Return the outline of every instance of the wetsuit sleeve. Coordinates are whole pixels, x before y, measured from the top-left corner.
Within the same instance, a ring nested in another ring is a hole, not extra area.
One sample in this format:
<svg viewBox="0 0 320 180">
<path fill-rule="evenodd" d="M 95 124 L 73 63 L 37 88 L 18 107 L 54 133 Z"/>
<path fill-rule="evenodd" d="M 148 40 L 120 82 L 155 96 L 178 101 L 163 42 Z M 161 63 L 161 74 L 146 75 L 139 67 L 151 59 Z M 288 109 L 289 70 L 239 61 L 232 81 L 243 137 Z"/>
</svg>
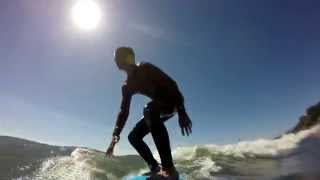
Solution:
<svg viewBox="0 0 320 180">
<path fill-rule="evenodd" d="M 132 95 L 132 94 L 129 89 L 127 85 L 126 84 L 122 86 L 122 99 L 120 109 L 120 111 L 117 118 L 116 124 L 114 128 L 113 135 L 115 135 L 119 136 L 127 120 L 129 113 L 130 106 Z"/>
<path fill-rule="evenodd" d="M 179 114 L 185 112 L 184 99 L 184 98 L 176 83 L 175 83 L 177 91 L 177 110 Z"/>
</svg>

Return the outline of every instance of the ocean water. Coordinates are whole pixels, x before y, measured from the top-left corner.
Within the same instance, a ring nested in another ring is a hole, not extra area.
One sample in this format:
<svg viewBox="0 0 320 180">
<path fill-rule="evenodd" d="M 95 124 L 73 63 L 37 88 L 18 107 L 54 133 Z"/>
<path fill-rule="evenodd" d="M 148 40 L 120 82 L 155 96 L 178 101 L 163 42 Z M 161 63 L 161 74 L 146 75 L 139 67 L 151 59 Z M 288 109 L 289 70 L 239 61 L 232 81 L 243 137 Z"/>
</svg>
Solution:
<svg viewBox="0 0 320 180">
<path fill-rule="evenodd" d="M 178 170 L 184 179 L 219 180 L 258 179 L 320 179 L 320 126 L 315 126 L 314 128 L 300 132 L 296 134 L 286 134 L 277 139 L 259 139 L 252 141 L 243 141 L 235 144 L 225 145 L 216 145 L 212 144 L 184 147 L 180 147 L 174 150 L 173 154 L 175 163 Z M 39 169 L 27 176 L 19 179 L 60 180 L 93 180 L 120 179 L 126 176 L 135 175 L 147 170 L 143 161 L 139 158 L 135 156 L 129 156 L 117 157 L 113 159 L 107 159 L 102 152 L 86 148 L 78 148 L 69 156 L 51 158 L 43 161 Z"/>
</svg>

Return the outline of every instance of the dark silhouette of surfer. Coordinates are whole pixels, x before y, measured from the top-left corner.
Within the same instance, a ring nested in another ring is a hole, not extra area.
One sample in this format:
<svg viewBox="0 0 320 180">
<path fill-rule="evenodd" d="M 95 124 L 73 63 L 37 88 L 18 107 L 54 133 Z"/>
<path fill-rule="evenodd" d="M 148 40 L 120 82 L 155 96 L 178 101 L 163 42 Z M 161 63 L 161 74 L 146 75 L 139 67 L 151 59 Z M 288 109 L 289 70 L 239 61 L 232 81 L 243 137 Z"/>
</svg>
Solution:
<svg viewBox="0 0 320 180">
<path fill-rule="evenodd" d="M 179 123 L 182 135 L 188 135 L 192 132 L 191 130 L 192 124 L 190 119 L 185 110 L 184 103 L 184 99 L 175 81 L 157 67 L 149 63 L 136 63 L 133 49 L 129 47 L 118 47 L 115 52 L 115 61 L 119 69 L 125 71 L 127 75 L 127 78 L 122 87 L 122 94 L 121 109 L 118 115 L 112 136 L 112 141 L 106 152 L 107 157 L 113 156 L 113 151 L 115 144 L 119 142 L 120 138 L 120 134 L 125 124 L 128 117 L 131 99 L 134 94 L 141 94 L 148 97 L 152 100 L 145 105 L 142 118 L 136 125 L 130 133 L 128 137 L 129 141 L 139 154 L 146 162 L 150 169 L 149 175 L 151 179 L 158 179 L 175 180 L 179 178 L 179 174 L 174 166 L 172 158 L 169 137 L 164 122 L 173 116 L 177 112 L 179 116 Z M 153 156 L 149 148 L 143 140 L 143 139 L 150 131 L 161 159 L 161 167 Z"/>
</svg>

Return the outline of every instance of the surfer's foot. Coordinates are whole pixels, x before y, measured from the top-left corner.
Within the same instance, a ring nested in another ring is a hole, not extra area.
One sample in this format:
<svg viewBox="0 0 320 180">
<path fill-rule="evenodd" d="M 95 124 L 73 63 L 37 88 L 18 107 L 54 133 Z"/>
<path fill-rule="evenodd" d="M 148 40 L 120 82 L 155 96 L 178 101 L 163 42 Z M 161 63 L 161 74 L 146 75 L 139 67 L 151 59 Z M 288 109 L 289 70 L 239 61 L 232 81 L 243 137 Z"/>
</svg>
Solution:
<svg viewBox="0 0 320 180">
<path fill-rule="evenodd" d="M 161 167 L 160 166 L 156 166 L 158 167 L 153 168 L 148 172 L 141 174 L 144 176 L 150 176 L 155 175 L 161 171 Z"/>
<path fill-rule="evenodd" d="M 161 168 L 160 172 L 159 172 L 156 174 L 152 176 L 150 176 L 150 180 L 179 180 L 179 174 L 174 167 L 172 168 L 167 169 L 165 168 Z"/>
</svg>

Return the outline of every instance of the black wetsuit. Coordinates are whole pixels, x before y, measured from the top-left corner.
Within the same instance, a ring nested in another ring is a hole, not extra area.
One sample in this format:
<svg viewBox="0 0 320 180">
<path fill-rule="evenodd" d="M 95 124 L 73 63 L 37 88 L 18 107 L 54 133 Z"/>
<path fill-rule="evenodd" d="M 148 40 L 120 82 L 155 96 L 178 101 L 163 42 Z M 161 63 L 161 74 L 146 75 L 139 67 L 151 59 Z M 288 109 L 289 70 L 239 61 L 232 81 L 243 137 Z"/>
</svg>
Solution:
<svg viewBox="0 0 320 180">
<path fill-rule="evenodd" d="M 127 79 L 123 85 L 122 92 L 123 96 L 121 104 L 121 112 L 119 113 L 117 125 L 119 126 L 120 132 L 123 127 L 128 116 L 131 98 L 135 94 L 139 94 L 146 95 L 153 100 L 147 104 L 144 109 L 144 115 L 129 134 L 128 138 L 130 143 L 131 143 L 140 155 L 148 164 L 151 170 L 154 168 L 158 167 L 158 163 L 154 158 L 150 150 L 143 140 L 143 139 L 150 131 L 155 143 L 155 144 L 160 156 L 162 166 L 165 168 L 169 168 L 173 167 L 169 136 L 166 128 L 163 123 L 175 114 L 177 108 L 183 107 L 184 99 L 178 88 L 176 82 L 158 68 L 149 63 L 142 63 L 137 66 L 133 72 L 129 74 Z"/>
</svg>

